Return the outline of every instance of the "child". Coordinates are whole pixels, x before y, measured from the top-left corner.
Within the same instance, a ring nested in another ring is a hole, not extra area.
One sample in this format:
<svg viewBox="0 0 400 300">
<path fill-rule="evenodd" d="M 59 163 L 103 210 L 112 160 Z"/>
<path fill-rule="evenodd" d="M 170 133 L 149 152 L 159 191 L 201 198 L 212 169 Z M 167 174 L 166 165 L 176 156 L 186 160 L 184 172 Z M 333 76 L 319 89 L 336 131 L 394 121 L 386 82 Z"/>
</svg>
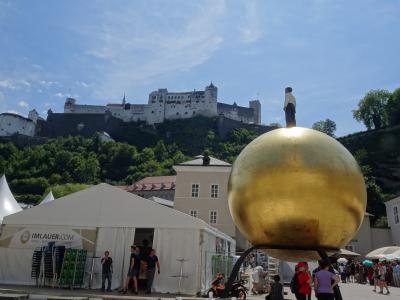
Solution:
<svg viewBox="0 0 400 300">
<path fill-rule="evenodd" d="M 282 300 L 284 299 L 283 294 L 283 286 L 280 282 L 280 276 L 278 275 L 276 275 L 273 277 L 274 281 L 275 282 L 271 283 L 270 290 L 270 292 L 266 299 L 271 300 Z"/>
</svg>

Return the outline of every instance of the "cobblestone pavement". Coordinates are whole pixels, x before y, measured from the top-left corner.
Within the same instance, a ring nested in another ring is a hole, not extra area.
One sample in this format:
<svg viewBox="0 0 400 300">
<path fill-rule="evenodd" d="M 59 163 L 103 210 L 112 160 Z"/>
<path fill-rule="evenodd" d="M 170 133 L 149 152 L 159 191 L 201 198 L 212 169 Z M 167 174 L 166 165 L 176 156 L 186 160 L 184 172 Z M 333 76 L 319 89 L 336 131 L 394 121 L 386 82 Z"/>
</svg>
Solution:
<svg viewBox="0 0 400 300">
<path fill-rule="evenodd" d="M 343 298 L 343 300 L 400 300 L 400 288 L 389 287 L 390 295 L 384 295 L 377 293 L 373 292 L 373 287 L 366 285 L 354 284 L 341 284 L 340 287 Z M 250 300 L 264 300 L 266 295 L 249 295 L 248 298 Z M 285 287 L 285 292 L 287 292 L 285 299 L 295 300 L 295 298 L 288 287 Z M 317 299 L 313 294 L 311 299 Z"/>
</svg>

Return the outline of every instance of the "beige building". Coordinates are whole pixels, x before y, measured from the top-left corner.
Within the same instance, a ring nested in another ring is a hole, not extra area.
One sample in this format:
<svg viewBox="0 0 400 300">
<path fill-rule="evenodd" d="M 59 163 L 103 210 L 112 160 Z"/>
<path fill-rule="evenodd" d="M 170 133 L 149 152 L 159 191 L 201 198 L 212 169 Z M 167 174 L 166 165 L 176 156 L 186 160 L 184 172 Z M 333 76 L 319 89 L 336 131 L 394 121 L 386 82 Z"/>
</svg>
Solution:
<svg viewBox="0 0 400 300">
<path fill-rule="evenodd" d="M 389 228 L 375 228 L 371 227 L 370 222 L 370 217 L 373 215 L 366 213 L 362 224 L 360 228 L 353 238 L 345 248 L 348 250 L 361 254 L 363 256 L 375 249 L 383 247 L 392 245 L 392 241 Z"/>
<path fill-rule="evenodd" d="M 201 219 L 232 237 L 236 239 L 238 249 L 242 249 L 246 247 L 246 241 L 237 231 L 229 211 L 228 202 L 228 191 L 227 191 L 229 175 L 231 170 L 231 164 L 209 156 L 209 161 L 201 155 L 192 160 L 174 166 L 176 173 L 176 186 L 174 202 L 174 208 L 190 215 Z"/>
</svg>

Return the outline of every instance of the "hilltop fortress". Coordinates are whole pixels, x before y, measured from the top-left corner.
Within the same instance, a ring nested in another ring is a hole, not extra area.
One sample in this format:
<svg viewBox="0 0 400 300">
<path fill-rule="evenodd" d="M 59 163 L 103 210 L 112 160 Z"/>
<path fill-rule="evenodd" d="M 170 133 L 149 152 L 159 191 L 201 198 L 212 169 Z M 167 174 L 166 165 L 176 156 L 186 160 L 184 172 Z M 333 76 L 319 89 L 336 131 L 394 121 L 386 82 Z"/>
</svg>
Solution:
<svg viewBox="0 0 400 300">
<path fill-rule="evenodd" d="M 261 124 L 261 103 L 257 100 L 249 101 L 249 107 L 243 107 L 239 106 L 235 103 L 231 105 L 223 103 L 218 103 L 218 88 L 212 83 L 202 91 L 176 92 L 170 92 L 166 89 L 161 89 L 149 93 L 148 104 L 133 104 L 127 103 L 124 96 L 121 104 L 108 104 L 104 106 L 93 105 L 77 104 L 75 99 L 71 98 L 67 98 L 64 106 L 64 113 L 73 114 L 110 114 L 114 117 L 120 119 L 125 122 L 139 121 L 143 121 L 149 124 L 153 124 L 162 123 L 166 120 L 183 119 L 199 116 L 214 117 L 219 115 L 223 115 L 227 118 L 249 124 Z"/>
<path fill-rule="evenodd" d="M 151 127 L 156 127 L 168 120 L 190 119 L 198 116 L 211 117 L 220 117 L 219 125 L 224 133 L 233 128 L 241 127 L 261 129 L 261 105 L 259 100 L 249 101 L 249 107 L 243 107 L 233 103 L 232 105 L 218 102 L 218 88 L 212 83 L 202 91 L 176 92 L 170 92 L 166 89 L 159 89 L 150 93 L 147 104 L 132 104 L 127 102 L 125 96 L 120 104 L 95 105 L 79 104 L 74 98 L 67 98 L 64 105 L 64 111 L 60 113 L 54 113 L 50 108 L 46 119 L 41 118 L 35 109 L 31 110 L 27 118 L 13 113 L 0 113 L 0 137 L 9 137 L 16 135 L 35 137 L 53 137 L 71 135 L 80 135 L 89 136 L 97 132 L 106 132 L 112 135 L 117 135 L 131 123 L 144 124 Z"/>
</svg>

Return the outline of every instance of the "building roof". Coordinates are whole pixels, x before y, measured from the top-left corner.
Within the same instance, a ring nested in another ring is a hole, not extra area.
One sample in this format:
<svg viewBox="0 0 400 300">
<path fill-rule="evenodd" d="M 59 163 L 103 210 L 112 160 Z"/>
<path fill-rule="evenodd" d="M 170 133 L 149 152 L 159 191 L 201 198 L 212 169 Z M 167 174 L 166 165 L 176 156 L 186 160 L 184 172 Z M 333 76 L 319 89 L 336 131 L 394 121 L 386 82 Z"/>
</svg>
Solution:
<svg viewBox="0 0 400 300">
<path fill-rule="evenodd" d="M 161 198 L 153 196 L 152 197 L 148 199 L 151 200 L 157 203 L 170 207 L 174 207 L 174 201 Z"/>
<path fill-rule="evenodd" d="M 396 197 L 390 200 L 385 202 L 386 207 L 388 205 L 390 205 L 396 203 L 399 201 L 400 201 L 400 196 L 399 196 L 397 197 Z"/>
<path fill-rule="evenodd" d="M 203 166 L 203 155 L 197 155 L 194 160 L 189 161 L 178 164 L 180 166 Z M 209 166 L 227 167 L 231 167 L 231 164 L 213 157 L 209 156 L 210 160 Z"/>
<path fill-rule="evenodd" d="M 26 121 L 33 122 L 31 119 L 25 117 L 15 113 L 6 112 L 4 113 L 0 113 L 0 115 L 6 115 L 18 118 Z"/>
<path fill-rule="evenodd" d="M 146 177 L 136 182 L 135 182 L 130 186 L 129 191 L 145 191 L 166 190 L 175 190 L 175 188 L 176 176 L 152 176 L 150 177 Z"/>
</svg>

